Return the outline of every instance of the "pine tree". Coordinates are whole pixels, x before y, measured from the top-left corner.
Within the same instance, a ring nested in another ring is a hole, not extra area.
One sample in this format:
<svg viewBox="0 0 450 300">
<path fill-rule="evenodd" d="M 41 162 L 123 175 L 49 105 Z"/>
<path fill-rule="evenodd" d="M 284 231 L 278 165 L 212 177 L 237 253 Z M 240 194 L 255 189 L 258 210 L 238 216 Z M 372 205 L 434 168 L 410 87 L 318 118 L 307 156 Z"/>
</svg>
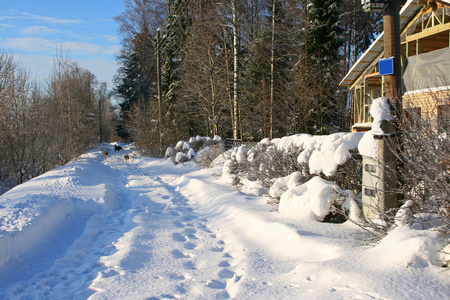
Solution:
<svg viewBox="0 0 450 300">
<path fill-rule="evenodd" d="M 163 131 L 165 136 L 166 142 L 174 142 L 182 138 L 182 125 L 180 121 L 183 117 L 184 110 L 177 99 L 180 93 L 178 91 L 181 79 L 180 76 L 180 69 L 182 64 L 184 53 L 184 49 L 187 35 L 191 25 L 189 14 L 189 1 L 185 0 L 169 0 L 167 3 L 167 19 L 163 28 L 160 44 L 162 59 L 161 77 L 163 105 L 164 106 Z"/>
<path fill-rule="evenodd" d="M 154 42 L 154 35 L 161 21 L 160 16 L 165 16 L 160 10 L 158 1 L 138 0 L 127 0 L 125 3 L 125 11 L 114 19 L 119 23 L 119 31 L 122 35 L 122 44 L 123 48 L 118 58 L 121 65 L 115 78 L 117 86 L 117 93 L 122 99 L 121 107 L 122 117 L 122 123 L 118 125 L 118 135 L 126 139 L 130 137 L 129 134 L 132 121 L 129 117 L 129 113 L 132 109 L 141 105 L 141 109 L 154 108 L 146 103 L 156 101 L 156 93 L 155 82 L 157 81 L 156 72 L 156 60 Z"/>
<path fill-rule="evenodd" d="M 335 128 L 338 122 L 335 119 L 335 104 L 338 103 L 337 95 L 339 79 L 341 77 L 339 61 L 340 61 L 340 49 L 343 44 L 341 37 L 343 29 L 340 25 L 340 17 L 338 8 L 342 0 L 312 0 L 307 7 L 308 26 L 307 27 L 305 47 L 306 63 L 306 82 L 310 89 L 314 89 L 317 104 L 313 114 L 311 120 L 315 133 L 324 134 L 339 128 Z"/>
</svg>

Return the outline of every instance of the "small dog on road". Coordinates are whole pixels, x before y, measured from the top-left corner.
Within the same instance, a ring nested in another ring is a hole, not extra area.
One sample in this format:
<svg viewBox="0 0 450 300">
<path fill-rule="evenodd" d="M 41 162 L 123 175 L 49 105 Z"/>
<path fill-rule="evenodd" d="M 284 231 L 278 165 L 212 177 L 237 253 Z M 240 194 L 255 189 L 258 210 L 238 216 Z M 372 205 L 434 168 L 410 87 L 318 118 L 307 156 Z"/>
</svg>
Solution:
<svg viewBox="0 0 450 300">
<path fill-rule="evenodd" d="M 125 154 L 124 157 L 125 162 L 128 162 L 129 160 L 129 155 L 127 154 Z"/>
<path fill-rule="evenodd" d="M 108 159 L 108 151 L 106 150 L 105 149 L 103 153 L 106 160 L 107 157 Z"/>
<path fill-rule="evenodd" d="M 114 147 L 115 152 L 117 152 L 123 149 L 122 148 L 122 147 L 117 145 L 116 143 Z"/>
</svg>

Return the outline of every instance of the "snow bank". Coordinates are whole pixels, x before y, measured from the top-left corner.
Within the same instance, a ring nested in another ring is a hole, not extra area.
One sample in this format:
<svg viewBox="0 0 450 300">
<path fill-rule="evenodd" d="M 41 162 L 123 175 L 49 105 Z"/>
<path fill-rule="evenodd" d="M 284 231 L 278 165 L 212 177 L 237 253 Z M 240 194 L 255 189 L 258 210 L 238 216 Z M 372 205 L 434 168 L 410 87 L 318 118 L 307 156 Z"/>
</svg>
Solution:
<svg viewBox="0 0 450 300">
<path fill-rule="evenodd" d="M 356 149 L 360 140 L 362 137 L 362 133 L 338 133 L 327 136 L 322 143 L 317 143 L 316 148 L 312 152 L 309 161 L 310 174 L 317 174 L 322 173 L 327 176 L 332 176 L 336 171 L 339 165 L 343 164 L 351 157 L 350 150 Z"/>
<path fill-rule="evenodd" d="M 19 260 L 32 254 L 32 250 L 46 245 L 42 245 L 52 236 L 60 233 L 60 229 L 69 226 L 71 221 L 70 215 L 91 215 L 99 212 L 119 209 L 120 201 L 117 197 L 117 193 L 114 189 L 114 183 L 104 183 L 101 174 L 95 164 L 91 164 L 92 161 L 99 161 L 103 158 L 101 149 L 82 155 L 79 160 L 67 165 L 50 171 L 10 190 L 0 197 L 0 250 L 0 267 L 11 260 Z"/>
<path fill-rule="evenodd" d="M 299 234 L 295 227 L 290 226 L 279 220 L 270 220 L 266 202 L 253 198 L 251 204 L 248 199 L 239 196 L 239 192 L 233 190 L 226 186 L 221 187 L 211 182 L 212 178 L 204 178 L 204 171 L 198 171 L 181 177 L 177 182 L 180 193 L 197 205 L 197 209 L 204 218 L 211 219 L 210 224 L 218 228 L 223 228 L 222 233 L 227 235 L 222 238 L 228 243 L 240 245 L 247 244 L 249 241 L 259 247 L 263 256 L 272 255 L 278 259 L 293 259 L 307 256 L 316 261 L 323 261 L 342 255 L 340 246 L 334 245 L 326 245 L 312 237 Z"/>
<path fill-rule="evenodd" d="M 445 240 L 442 234 L 435 230 L 417 230 L 413 229 L 408 226 L 397 226 L 385 237 L 381 241 L 378 245 L 368 251 L 372 259 L 371 263 L 376 266 L 381 267 L 388 267 L 393 265 L 397 265 L 405 267 L 427 267 L 431 265 L 442 266 L 444 261 L 448 261 L 449 257 L 445 252 L 440 251 L 445 245 Z"/>
<path fill-rule="evenodd" d="M 27 256 L 32 249 L 39 248 L 40 243 L 57 230 L 65 220 L 67 215 L 72 211 L 74 206 L 73 202 L 62 200 L 56 197 L 42 196 L 37 195 L 32 198 L 27 200 L 22 197 L 24 195 L 16 195 L 13 191 L 5 193 L 6 197 L 21 197 L 18 199 L 26 201 L 8 201 L 13 205 L 9 205 L 2 201 L 0 236 L 0 266 L 2 266 L 10 260 L 20 260 L 22 257 Z"/>
</svg>

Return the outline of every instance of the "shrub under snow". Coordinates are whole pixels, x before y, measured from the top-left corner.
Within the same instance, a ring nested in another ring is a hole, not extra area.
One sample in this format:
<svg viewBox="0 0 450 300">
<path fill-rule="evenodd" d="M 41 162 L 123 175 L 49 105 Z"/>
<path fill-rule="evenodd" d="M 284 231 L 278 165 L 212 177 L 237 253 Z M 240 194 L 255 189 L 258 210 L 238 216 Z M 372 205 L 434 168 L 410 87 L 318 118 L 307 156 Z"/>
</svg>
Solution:
<svg viewBox="0 0 450 300">
<path fill-rule="evenodd" d="M 281 195 L 278 211 L 282 213 L 293 215 L 311 215 L 317 220 L 322 221 L 331 213 L 336 212 L 336 208 L 343 211 L 353 220 L 359 220 L 360 210 L 356 202 L 356 197 L 350 190 L 342 190 L 335 184 L 317 176 L 303 184 L 297 185 L 290 188 Z"/>
<path fill-rule="evenodd" d="M 355 188 L 355 192 L 359 192 L 361 175 L 360 168 L 360 157 L 356 150 L 363 133 L 337 133 L 326 136 L 314 136 L 307 134 L 300 134 L 271 140 L 265 139 L 251 147 L 246 145 L 231 149 L 226 154 L 226 160 L 223 164 L 222 177 L 224 181 L 242 186 L 243 192 L 259 195 L 268 190 L 270 197 L 280 200 L 279 207 L 279 212 L 297 215 L 312 215 L 317 219 L 321 221 L 338 211 L 344 211 L 351 219 L 358 219 L 360 212 L 355 194 L 351 189 Z M 342 168 L 347 165 L 351 167 L 343 171 Z"/>
<path fill-rule="evenodd" d="M 219 152 L 224 152 L 217 149 L 218 148 L 223 148 L 221 138 L 217 135 L 212 139 L 209 137 L 202 137 L 200 136 L 192 137 L 187 141 L 179 141 L 175 147 L 168 147 L 165 154 L 165 159 L 172 159 L 175 164 L 182 163 L 187 161 L 198 160 L 204 163 L 206 161 L 210 162 L 217 156 Z"/>
</svg>

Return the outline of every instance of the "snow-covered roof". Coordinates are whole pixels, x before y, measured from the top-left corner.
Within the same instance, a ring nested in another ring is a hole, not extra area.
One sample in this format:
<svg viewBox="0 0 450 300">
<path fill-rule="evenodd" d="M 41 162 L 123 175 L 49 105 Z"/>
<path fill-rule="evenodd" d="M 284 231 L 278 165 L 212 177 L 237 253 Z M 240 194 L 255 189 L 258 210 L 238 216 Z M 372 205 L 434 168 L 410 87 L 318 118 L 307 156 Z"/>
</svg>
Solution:
<svg viewBox="0 0 450 300">
<path fill-rule="evenodd" d="M 361 55 L 357 61 L 352 67 L 340 83 L 341 86 L 351 86 L 359 77 L 366 69 L 369 65 L 373 63 L 377 58 L 384 50 L 384 32 L 382 32 L 366 51 Z M 420 0 L 408 0 L 406 4 L 402 8 L 400 12 L 400 26 L 402 31 L 407 24 L 416 14 L 421 7 Z"/>
</svg>

